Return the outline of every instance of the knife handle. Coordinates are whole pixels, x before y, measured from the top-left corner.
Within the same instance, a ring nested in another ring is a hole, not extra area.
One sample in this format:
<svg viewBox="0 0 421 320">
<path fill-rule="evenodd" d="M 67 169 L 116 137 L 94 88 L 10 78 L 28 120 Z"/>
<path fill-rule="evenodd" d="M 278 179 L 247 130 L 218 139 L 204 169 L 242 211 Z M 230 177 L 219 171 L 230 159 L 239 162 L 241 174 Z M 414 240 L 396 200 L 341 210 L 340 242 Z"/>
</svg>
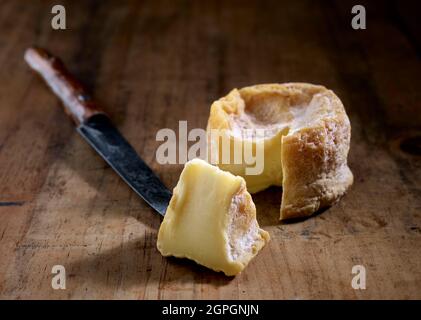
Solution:
<svg viewBox="0 0 421 320">
<path fill-rule="evenodd" d="M 80 82 L 70 74 L 63 63 L 59 58 L 55 57 L 45 50 L 40 48 L 31 47 L 26 50 L 24 58 L 28 65 L 42 77 L 55 94 L 59 97 L 63 104 L 65 111 L 78 126 L 95 114 L 105 114 L 94 101 Z"/>
</svg>

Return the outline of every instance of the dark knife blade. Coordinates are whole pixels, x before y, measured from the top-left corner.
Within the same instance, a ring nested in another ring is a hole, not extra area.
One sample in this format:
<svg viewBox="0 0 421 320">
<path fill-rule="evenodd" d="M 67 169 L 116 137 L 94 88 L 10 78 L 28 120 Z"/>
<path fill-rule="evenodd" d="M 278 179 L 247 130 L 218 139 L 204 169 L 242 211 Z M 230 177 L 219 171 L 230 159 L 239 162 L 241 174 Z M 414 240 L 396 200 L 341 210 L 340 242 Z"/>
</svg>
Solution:
<svg viewBox="0 0 421 320">
<path fill-rule="evenodd" d="M 164 216 L 171 197 L 171 193 L 141 158 L 137 154 L 133 148 L 113 125 L 107 116 L 103 114 L 98 114 L 91 117 L 80 125 L 77 130 L 82 136 L 120 176 L 126 183 L 154 209 L 163 216 Z"/>
<path fill-rule="evenodd" d="M 117 130 L 106 115 L 88 93 L 81 83 L 66 69 L 62 61 L 45 50 L 40 48 L 28 48 L 25 53 L 25 60 L 32 69 L 40 74 L 50 88 L 61 99 L 65 111 L 77 125 L 77 130 L 85 139 L 137 194 L 141 196 L 146 202 L 160 214 L 164 216 L 171 197 L 171 193 Z"/>
</svg>

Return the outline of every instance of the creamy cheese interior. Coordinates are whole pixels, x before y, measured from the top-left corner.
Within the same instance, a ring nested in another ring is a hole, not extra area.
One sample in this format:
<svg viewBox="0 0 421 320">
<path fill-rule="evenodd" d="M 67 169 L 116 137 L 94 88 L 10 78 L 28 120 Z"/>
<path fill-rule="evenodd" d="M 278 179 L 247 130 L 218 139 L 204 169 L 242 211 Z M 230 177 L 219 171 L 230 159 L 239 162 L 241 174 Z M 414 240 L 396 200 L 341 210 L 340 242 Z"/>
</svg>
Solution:
<svg viewBox="0 0 421 320">
<path fill-rule="evenodd" d="M 243 178 L 221 170 L 217 167 L 209 164 L 202 160 L 194 159 L 186 164 L 174 192 L 158 234 L 157 246 L 162 255 L 187 258 L 216 271 L 222 271 L 228 275 L 235 275 L 242 271 L 250 261 L 269 240 L 269 233 L 259 228 L 256 218 L 256 210 L 250 194 L 246 190 L 245 182 Z"/>
</svg>

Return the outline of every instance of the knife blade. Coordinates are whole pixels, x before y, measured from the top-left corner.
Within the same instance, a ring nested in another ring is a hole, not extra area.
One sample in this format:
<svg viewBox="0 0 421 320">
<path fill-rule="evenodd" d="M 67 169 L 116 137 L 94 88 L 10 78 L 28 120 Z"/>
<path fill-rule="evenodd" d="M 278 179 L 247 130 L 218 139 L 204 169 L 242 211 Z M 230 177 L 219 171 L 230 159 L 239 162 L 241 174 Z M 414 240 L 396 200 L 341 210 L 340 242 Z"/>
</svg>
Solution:
<svg viewBox="0 0 421 320">
<path fill-rule="evenodd" d="M 171 193 L 141 158 L 137 154 L 130 144 L 124 138 L 112 124 L 108 117 L 103 114 L 98 114 L 91 117 L 79 126 L 77 130 L 81 135 L 121 177 L 126 183 L 154 209 L 164 217 L 165 212 L 171 197 Z"/>
<path fill-rule="evenodd" d="M 59 58 L 53 56 L 45 50 L 40 48 L 28 48 L 25 53 L 25 60 L 31 68 L 41 76 L 52 90 L 60 99 L 66 112 L 76 124 L 78 132 L 132 189 L 140 196 L 154 209 L 161 215 L 164 216 L 172 194 L 143 160 L 139 157 L 134 149 L 113 125 L 108 117 L 91 97 L 86 90 L 68 71 Z"/>
</svg>

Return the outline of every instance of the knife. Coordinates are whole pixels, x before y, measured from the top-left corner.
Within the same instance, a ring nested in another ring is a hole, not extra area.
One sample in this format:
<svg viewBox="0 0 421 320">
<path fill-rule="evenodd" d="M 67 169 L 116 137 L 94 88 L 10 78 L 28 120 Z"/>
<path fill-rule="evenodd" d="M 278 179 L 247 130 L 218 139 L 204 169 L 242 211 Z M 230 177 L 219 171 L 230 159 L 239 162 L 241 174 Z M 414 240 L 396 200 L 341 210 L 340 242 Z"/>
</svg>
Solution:
<svg viewBox="0 0 421 320">
<path fill-rule="evenodd" d="M 66 112 L 72 119 L 76 125 L 79 133 L 121 177 L 125 182 L 155 210 L 160 214 L 164 216 L 172 194 L 142 159 L 137 154 L 133 148 L 112 124 L 109 118 L 87 92 L 85 88 L 68 71 L 59 58 L 53 56 L 44 49 L 32 47 L 25 50 L 25 60 L 32 69 L 40 74 L 50 88 L 60 99 Z"/>
</svg>

